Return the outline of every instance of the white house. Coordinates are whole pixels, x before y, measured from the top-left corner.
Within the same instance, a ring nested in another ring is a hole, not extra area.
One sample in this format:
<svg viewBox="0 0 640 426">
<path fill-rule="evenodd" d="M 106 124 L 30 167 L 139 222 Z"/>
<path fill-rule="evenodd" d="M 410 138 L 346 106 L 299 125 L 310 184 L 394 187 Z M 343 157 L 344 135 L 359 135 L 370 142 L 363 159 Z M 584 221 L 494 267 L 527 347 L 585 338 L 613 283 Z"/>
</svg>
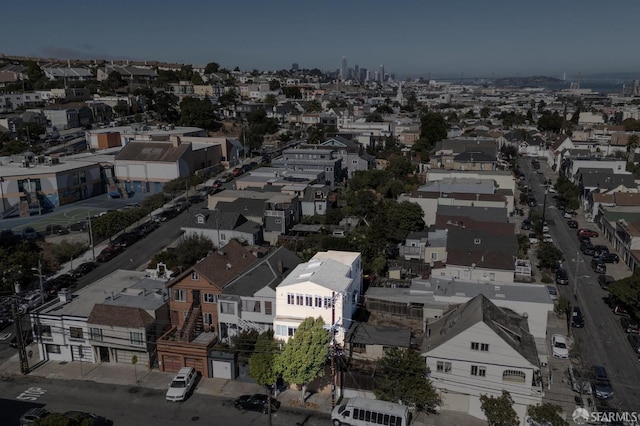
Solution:
<svg viewBox="0 0 640 426">
<path fill-rule="evenodd" d="M 293 335 L 301 322 L 308 317 L 321 317 L 327 326 L 336 326 L 336 339 L 339 344 L 343 344 L 346 331 L 350 328 L 353 315 L 357 308 L 358 301 L 362 291 L 362 262 L 360 253 L 339 251 L 317 252 L 310 261 L 298 265 L 280 284 L 276 290 L 276 316 L 274 320 L 275 338 L 286 341 Z"/>
<path fill-rule="evenodd" d="M 122 362 L 125 358 L 130 361 L 134 353 L 139 352 L 138 358 L 143 362 L 147 361 L 154 342 L 169 321 L 168 298 L 165 289 L 165 281 L 146 277 L 147 271 L 138 271 L 118 270 L 96 282 L 73 293 L 61 291 L 58 298 L 40 307 L 31 313 L 31 322 L 41 359 L 55 361 Z M 95 305 L 102 305 L 99 316 L 94 310 Z M 119 318 L 114 317 L 114 312 L 118 312 Z M 88 321 L 93 312 L 93 320 Z"/>
<path fill-rule="evenodd" d="M 442 317 L 428 324 L 422 353 L 430 370 L 430 379 L 442 398 L 441 408 L 463 412 L 485 420 L 480 401 L 480 395 L 500 396 L 503 390 L 507 390 L 515 402 L 513 407 L 524 426 L 528 406 L 542 403 L 542 382 L 535 339 L 528 329 L 527 319 L 506 308 L 499 308 L 483 295 L 479 295 L 450 311 Z"/>
</svg>

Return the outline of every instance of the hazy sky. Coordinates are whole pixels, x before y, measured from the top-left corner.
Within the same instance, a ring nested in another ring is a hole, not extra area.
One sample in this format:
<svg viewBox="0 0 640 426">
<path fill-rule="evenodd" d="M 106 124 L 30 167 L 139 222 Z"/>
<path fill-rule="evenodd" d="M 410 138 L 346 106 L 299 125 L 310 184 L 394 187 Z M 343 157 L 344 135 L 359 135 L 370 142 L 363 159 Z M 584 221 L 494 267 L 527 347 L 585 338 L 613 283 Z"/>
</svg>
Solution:
<svg viewBox="0 0 640 426">
<path fill-rule="evenodd" d="M 2 6 L 3 23 L 0 27 L 0 54 L 69 58 L 144 59 L 196 64 L 215 62 L 226 68 L 270 70 L 289 69 L 294 61 L 302 68 L 339 69 L 343 54 L 347 56 L 349 68 L 355 65 L 373 70 L 384 64 L 386 72 L 397 76 L 439 74 L 470 77 L 545 75 L 554 76 L 614 72 L 640 72 L 638 45 L 640 38 L 640 0 L 538 0 L 534 1 L 510 0 L 185 0 L 178 1 L 146 0 L 83 2 L 67 0 L 6 1 Z"/>
</svg>

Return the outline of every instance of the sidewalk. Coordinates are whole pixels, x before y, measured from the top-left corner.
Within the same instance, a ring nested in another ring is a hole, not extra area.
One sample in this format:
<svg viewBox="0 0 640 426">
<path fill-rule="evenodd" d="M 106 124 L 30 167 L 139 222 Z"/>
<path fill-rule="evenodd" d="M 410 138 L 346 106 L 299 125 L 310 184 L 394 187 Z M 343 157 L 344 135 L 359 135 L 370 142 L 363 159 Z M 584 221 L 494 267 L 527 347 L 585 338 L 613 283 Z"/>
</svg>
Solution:
<svg viewBox="0 0 640 426">
<path fill-rule="evenodd" d="M 76 380 L 126 386 L 133 386 L 157 390 L 164 393 L 174 374 L 151 370 L 143 366 L 112 363 L 92 363 L 47 361 L 40 364 L 36 343 L 27 346 L 27 353 L 32 353 L 29 363 L 30 367 L 37 366 L 28 376 L 57 380 Z M 306 407 L 302 407 L 299 402 L 300 393 L 293 387 L 279 394 L 278 399 L 281 403 L 281 410 L 301 412 L 328 418 L 331 412 L 331 394 L 329 386 L 307 396 Z M 202 377 L 196 387 L 194 393 L 233 400 L 243 394 L 264 393 L 264 387 L 247 381 Z M 437 415 L 418 414 L 411 425 L 419 426 L 485 426 L 486 422 L 462 413 L 443 410 Z M 16 354 L 0 365 L 0 379 L 23 376 L 20 371 L 18 355 Z"/>
</svg>

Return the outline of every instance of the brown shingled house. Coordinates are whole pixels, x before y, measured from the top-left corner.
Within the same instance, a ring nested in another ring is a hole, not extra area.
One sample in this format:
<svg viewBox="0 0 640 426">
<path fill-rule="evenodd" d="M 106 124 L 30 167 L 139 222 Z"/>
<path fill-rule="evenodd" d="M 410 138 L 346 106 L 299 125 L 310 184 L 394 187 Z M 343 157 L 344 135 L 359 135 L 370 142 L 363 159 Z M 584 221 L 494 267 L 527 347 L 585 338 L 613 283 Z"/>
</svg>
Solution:
<svg viewBox="0 0 640 426">
<path fill-rule="evenodd" d="M 243 246 L 233 239 L 227 245 L 206 257 L 171 281 L 168 285 L 170 297 L 169 305 L 171 321 L 171 329 L 160 338 L 157 343 L 160 371 L 176 372 L 183 366 L 193 367 L 206 377 L 208 370 L 206 360 L 209 351 L 217 341 L 219 332 L 216 328 L 218 321 L 217 308 L 218 298 L 225 286 L 257 260 L 252 248 Z"/>
</svg>

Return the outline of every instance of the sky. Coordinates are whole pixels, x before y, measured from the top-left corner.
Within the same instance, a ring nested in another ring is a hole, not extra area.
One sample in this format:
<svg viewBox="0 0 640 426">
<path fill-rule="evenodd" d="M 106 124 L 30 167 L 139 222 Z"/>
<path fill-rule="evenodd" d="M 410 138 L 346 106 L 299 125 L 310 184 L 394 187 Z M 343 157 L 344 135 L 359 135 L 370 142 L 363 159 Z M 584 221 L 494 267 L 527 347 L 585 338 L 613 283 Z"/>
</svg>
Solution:
<svg viewBox="0 0 640 426">
<path fill-rule="evenodd" d="M 343 56 L 347 57 L 348 66 L 377 70 L 382 63 L 386 72 L 401 77 L 448 75 L 458 77 L 504 77 L 542 75 L 556 77 L 618 72 L 640 73 L 638 46 L 640 39 L 640 0 L 535 0 L 314 0 L 141 0 L 94 2 L 80 2 L 69 0 L 8 1 L 2 7 L 3 22 L 0 26 L 0 54 L 61 58 L 154 60 L 199 65 L 215 62 L 228 69 L 239 67 L 242 71 L 290 69 L 294 62 L 302 68 L 318 68 L 324 71 L 338 71 Z"/>
</svg>

